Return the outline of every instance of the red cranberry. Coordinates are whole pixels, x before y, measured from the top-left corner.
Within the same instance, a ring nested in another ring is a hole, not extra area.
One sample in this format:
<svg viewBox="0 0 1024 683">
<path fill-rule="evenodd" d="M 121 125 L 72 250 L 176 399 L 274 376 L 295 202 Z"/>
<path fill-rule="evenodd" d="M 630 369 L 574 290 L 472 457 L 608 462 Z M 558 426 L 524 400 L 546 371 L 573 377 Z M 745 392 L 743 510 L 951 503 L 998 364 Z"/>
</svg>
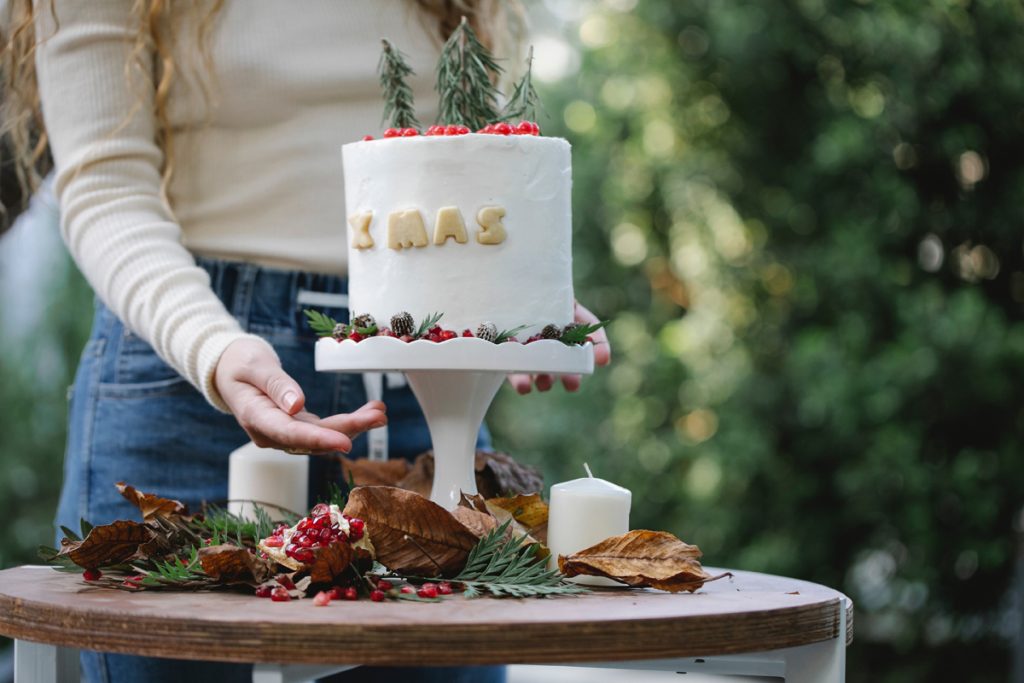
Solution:
<svg viewBox="0 0 1024 683">
<path fill-rule="evenodd" d="M 401 132 L 397 129 L 393 128 L 389 128 L 384 131 L 383 136 L 385 138 L 391 138 L 400 136 Z"/>
<path fill-rule="evenodd" d="M 447 595 L 452 594 L 453 590 L 450 582 L 443 581 L 437 584 L 437 592 L 442 595 Z"/>
<path fill-rule="evenodd" d="M 269 585 L 262 585 L 256 588 L 255 593 L 256 597 L 263 598 L 270 598 L 273 590 L 273 587 Z"/>
<path fill-rule="evenodd" d="M 422 598 L 427 598 L 432 599 L 438 597 L 438 588 L 436 584 L 430 583 L 426 583 L 421 586 L 417 592 L 417 595 Z"/>
<path fill-rule="evenodd" d="M 515 128 L 515 133 L 522 135 L 531 135 L 533 132 L 533 127 L 532 123 L 524 120 L 519 123 Z"/>
<path fill-rule="evenodd" d="M 540 129 L 539 125 L 535 122 L 531 122 L 532 130 L 532 135 L 537 136 L 541 135 L 540 134 Z"/>
<path fill-rule="evenodd" d="M 392 584 L 388 581 L 384 579 L 380 579 L 377 583 L 377 589 L 386 592 L 392 588 Z"/>
<path fill-rule="evenodd" d="M 462 333 L 461 337 L 473 337 L 475 336 L 473 332 L 469 329 L 465 329 Z"/>
<path fill-rule="evenodd" d="M 291 600 L 291 596 L 286 588 L 279 586 L 272 590 L 270 597 L 272 601 L 279 602 L 286 602 Z"/>
<path fill-rule="evenodd" d="M 95 581 L 101 579 L 102 573 L 99 569 L 89 568 L 91 569 L 86 569 L 83 573 L 84 580 L 89 581 Z"/>
<path fill-rule="evenodd" d="M 374 137 L 371 135 L 366 135 L 361 139 L 364 141 L 370 141 L 374 140 Z"/>
<path fill-rule="evenodd" d="M 409 137 L 418 136 L 420 132 L 413 128 L 407 128 L 402 130 L 402 137 Z"/>
<path fill-rule="evenodd" d="M 365 338 L 357 331 L 353 331 L 348 335 L 348 339 L 349 339 L 355 342 L 358 342 Z"/>
<path fill-rule="evenodd" d="M 345 588 L 338 586 L 333 586 L 328 592 L 328 594 L 332 600 L 338 600 L 343 599 Z"/>
<path fill-rule="evenodd" d="M 471 133 L 471 131 L 467 126 L 461 125 L 462 126 L 457 126 L 457 133 L 455 134 L 462 135 L 463 135 Z"/>
<path fill-rule="evenodd" d="M 414 588 L 412 586 L 408 585 L 403 585 L 399 591 L 403 594 L 411 594 L 415 592 L 416 592 Z"/>
<path fill-rule="evenodd" d="M 495 133 L 502 135 L 510 135 L 513 131 L 513 127 L 507 123 L 502 122 L 495 126 Z"/>
<path fill-rule="evenodd" d="M 370 599 L 375 602 L 381 602 L 385 600 L 386 596 L 384 592 L 379 590 L 373 590 L 370 594 Z"/>
<path fill-rule="evenodd" d="M 459 135 L 459 127 L 455 125 L 449 125 L 444 128 L 444 135 L 448 136 Z"/>
<path fill-rule="evenodd" d="M 321 591 L 316 594 L 313 600 L 314 605 L 319 606 L 326 606 L 330 604 L 331 598 L 330 594 L 325 591 Z"/>
<path fill-rule="evenodd" d="M 263 544 L 268 547 L 281 547 L 284 545 L 284 541 L 282 537 L 278 536 L 271 536 L 263 540 Z"/>
<path fill-rule="evenodd" d="M 344 599 L 348 601 L 354 601 L 358 600 L 358 590 L 353 586 L 349 586 L 344 591 Z"/>
</svg>

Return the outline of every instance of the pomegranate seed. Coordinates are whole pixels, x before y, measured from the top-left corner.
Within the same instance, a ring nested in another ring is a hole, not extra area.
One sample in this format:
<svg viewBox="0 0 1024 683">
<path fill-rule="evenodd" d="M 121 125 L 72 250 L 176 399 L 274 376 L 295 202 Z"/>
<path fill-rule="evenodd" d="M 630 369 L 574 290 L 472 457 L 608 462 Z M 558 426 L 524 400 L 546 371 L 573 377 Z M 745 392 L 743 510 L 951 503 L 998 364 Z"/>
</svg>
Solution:
<svg viewBox="0 0 1024 683">
<path fill-rule="evenodd" d="M 366 135 L 361 139 L 364 141 L 370 141 L 374 140 L 374 137 L 371 135 Z"/>
<path fill-rule="evenodd" d="M 272 590 L 270 597 L 272 601 L 279 602 L 286 602 L 292 599 L 287 589 L 282 586 L 278 586 Z"/>
<path fill-rule="evenodd" d="M 459 135 L 463 135 L 471 133 L 471 130 L 466 126 L 462 125 L 457 127 L 457 134 Z"/>
<path fill-rule="evenodd" d="M 516 134 L 525 135 L 529 135 L 533 133 L 533 127 L 532 123 L 524 120 L 522 121 L 516 126 L 515 131 Z"/>
<path fill-rule="evenodd" d="M 358 531 L 360 535 L 361 535 L 365 527 L 365 523 L 362 519 L 358 518 L 349 519 L 350 532 L 354 532 Z"/>
<path fill-rule="evenodd" d="M 389 128 L 384 131 L 383 136 L 385 138 L 391 138 L 400 136 L 401 134 L 399 130 L 393 128 Z"/>
<path fill-rule="evenodd" d="M 311 518 L 307 517 L 300 520 L 296 526 L 296 531 L 304 531 L 312 527 L 313 522 Z"/>
<path fill-rule="evenodd" d="M 525 343 L 529 344 L 540 340 L 544 338 L 539 334 L 535 334 L 528 338 Z"/>
<path fill-rule="evenodd" d="M 380 336 L 392 337 L 396 336 L 391 329 L 384 327 L 386 328 L 380 328 L 378 332 Z"/>
<path fill-rule="evenodd" d="M 310 548 L 314 543 L 314 539 L 311 535 L 317 530 L 311 530 L 305 534 L 298 534 L 293 537 L 293 542 L 301 548 Z"/>
<path fill-rule="evenodd" d="M 95 581 L 100 579 L 102 575 L 101 571 L 97 569 L 89 568 L 91 569 L 86 569 L 83 573 L 84 580 L 89 581 Z"/>
<path fill-rule="evenodd" d="M 295 550 L 292 556 L 297 562 L 305 563 L 309 563 L 313 561 L 315 557 L 314 551 L 308 547 L 300 547 Z"/>
<path fill-rule="evenodd" d="M 495 129 L 495 133 L 502 135 L 510 135 L 513 131 L 513 127 L 507 123 L 502 123 L 496 124 Z"/>
<path fill-rule="evenodd" d="M 353 586 L 349 586 L 344 591 L 344 599 L 348 601 L 354 601 L 358 600 L 358 590 Z"/>
<path fill-rule="evenodd" d="M 453 590 L 450 582 L 444 581 L 437 584 L 437 590 L 439 594 L 443 595 L 447 595 L 452 594 Z"/>
<path fill-rule="evenodd" d="M 325 529 L 331 527 L 333 521 L 329 514 L 325 514 L 318 517 L 314 520 L 314 526 L 320 529 Z"/>
<path fill-rule="evenodd" d="M 387 591 L 392 588 L 392 584 L 386 580 L 380 579 L 377 583 L 377 589 L 383 591 Z"/>
<path fill-rule="evenodd" d="M 276 536 L 282 536 L 288 527 L 282 523 L 274 530 L 273 535 Z"/>
<path fill-rule="evenodd" d="M 407 128 L 402 130 L 402 137 L 407 137 L 418 136 L 420 132 L 413 128 Z"/>
<path fill-rule="evenodd" d="M 475 336 L 473 332 L 469 329 L 465 329 L 462 334 L 461 336 L 464 337 L 473 337 Z"/>
<path fill-rule="evenodd" d="M 436 584 L 430 583 L 424 583 L 417 592 L 417 595 L 422 598 L 428 598 L 432 599 L 438 597 L 438 588 Z"/>
<path fill-rule="evenodd" d="M 379 590 L 375 590 L 370 593 L 370 600 L 377 602 L 381 602 L 385 600 L 386 596 L 384 592 Z"/>
<path fill-rule="evenodd" d="M 328 592 L 324 591 L 319 591 L 316 595 L 313 600 L 314 605 L 319 606 L 327 606 L 331 601 L 331 596 Z"/>
<path fill-rule="evenodd" d="M 284 540 L 279 536 L 272 536 L 264 539 L 263 544 L 268 547 L 282 547 L 284 544 Z"/>
<path fill-rule="evenodd" d="M 318 517 L 326 515 L 329 515 L 330 510 L 328 505 L 325 503 L 318 503 L 312 508 L 311 513 L 311 517 Z"/>
<path fill-rule="evenodd" d="M 454 331 L 448 330 L 444 330 L 440 335 L 441 341 L 445 341 L 456 338 L 458 335 Z"/>
<path fill-rule="evenodd" d="M 255 589 L 255 593 L 256 597 L 263 598 L 270 598 L 273 590 L 273 587 L 269 585 L 261 585 Z"/>
<path fill-rule="evenodd" d="M 365 337 L 355 330 L 348 335 L 348 339 L 353 340 L 351 341 L 358 342 L 360 341 Z"/>
<path fill-rule="evenodd" d="M 434 334 L 430 334 L 426 337 L 428 341 L 437 343 L 441 341 L 440 335 Z"/>
<path fill-rule="evenodd" d="M 411 594 L 415 592 L 415 590 L 412 586 L 408 585 L 403 585 L 400 590 L 401 593 L 406 594 Z"/>
</svg>

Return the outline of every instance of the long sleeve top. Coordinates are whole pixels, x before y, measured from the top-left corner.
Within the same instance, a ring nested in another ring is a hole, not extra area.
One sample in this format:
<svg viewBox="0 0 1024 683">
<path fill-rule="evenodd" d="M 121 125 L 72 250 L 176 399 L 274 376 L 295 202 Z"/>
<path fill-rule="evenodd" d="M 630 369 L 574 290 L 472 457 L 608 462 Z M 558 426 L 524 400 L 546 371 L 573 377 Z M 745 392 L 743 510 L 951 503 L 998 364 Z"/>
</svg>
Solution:
<svg viewBox="0 0 1024 683">
<path fill-rule="evenodd" d="M 167 119 L 173 134 L 173 176 L 165 200 L 161 192 L 161 151 L 154 105 L 162 62 L 151 48 L 133 52 L 138 25 L 131 13 L 132 0 L 56 0 L 56 27 L 46 2 L 38 6 L 36 63 L 44 118 L 56 167 L 56 190 L 62 212 L 61 231 L 72 256 L 100 298 L 159 355 L 200 390 L 215 407 L 227 410 L 213 384 L 214 369 L 226 346 L 247 335 L 212 292 L 206 272 L 195 265 L 195 255 L 334 274 L 346 273 L 345 209 L 339 146 L 368 134 L 380 135 L 383 104 L 376 71 L 383 36 L 404 51 L 417 75 L 410 80 L 422 112 L 433 108 L 432 75 L 439 48 L 435 28 L 411 0 L 228 0 L 208 25 L 208 51 L 200 50 L 200 30 L 207 12 L 207 2 L 173 3 L 193 9 L 176 13 L 168 34 L 175 79 L 167 97 Z"/>
</svg>

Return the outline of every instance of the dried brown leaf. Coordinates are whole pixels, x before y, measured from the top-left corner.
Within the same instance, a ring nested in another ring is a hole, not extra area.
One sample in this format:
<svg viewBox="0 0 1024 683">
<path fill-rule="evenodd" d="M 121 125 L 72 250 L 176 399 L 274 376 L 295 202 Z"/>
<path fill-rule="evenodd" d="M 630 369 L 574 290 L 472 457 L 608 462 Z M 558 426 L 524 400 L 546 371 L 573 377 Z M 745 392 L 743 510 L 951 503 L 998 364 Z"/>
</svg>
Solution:
<svg viewBox="0 0 1024 683">
<path fill-rule="evenodd" d="M 488 513 L 465 507 L 460 505 L 451 511 L 451 514 L 460 522 L 475 534 L 477 538 L 481 538 L 489 532 L 497 527 L 498 524 L 494 517 Z"/>
<path fill-rule="evenodd" d="M 198 552 L 199 560 L 204 573 L 221 583 L 228 584 L 243 583 L 255 586 L 267 580 L 272 574 L 270 564 L 245 548 L 229 544 L 223 544 L 215 546 L 203 547 Z"/>
<path fill-rule="evenodd" d="M 657 531 L 635 530 L 620 536 L 611 537 L 595 545 L 569 556 L 558 556 L 559 569 L 568 577 L 579 575 L 603 576 L 637 587 L 651 587 L 672 592 L 696 590 L 712 577 L 702 567 L 699 560 L 702 554 L 697 546 L 686 544 L 670 533 Z"/>
<path fill-rule="evenodd" d="M 315 549 L 315 560 L 308 565 L 309 575 L 313 583 L 332 583 L 336 577 L 345 572 L 353 558 L 354 554 L 353 548 L 350 544 L 342 542 Z"/>
<path fill-rule="evenodd" d="M 179 501 L 165 498 L 152 494 L 142 492 L 124 482 L 118 482 L 116 486 L 121 495 L 139 509 L 145 522 L 154 517 L 173 518 L 187 517 L 188 513 L 187 507 Z"/>
<path fill-rule="evenodd" d="M 477 543 L 477 536 L 460 522 L 447 510 L 416 493 L 393 487 L 357 487 L 350 492 L 344 513 L 364 520 L 375 550 L 377 561 L 396 572 L 429 576 L 439 575 L 448 576 L 454 575 L 464 567 L 470 551 Z"/>
<path fill-rule="evenodd" d="M 543 486 L 543 478 L 537 468 L 517 462 L 510 454 L 497 451 L 476 451 L 475 463 L 477 488 L 485 498 L 489 499 L 499 496 L 522 494 L 541 490 Z"/>
<path fill-rule="evenodd" d="M 355 485 L 377 485 L 396 486 L 402 479 L 408 475 L 411 467 L 408 461 L 401 459 L 378 461 L 365 458 L 355 459 L 341 458 L 344 481 L 354 481 Z"/>
<path fill-rule="evenodd" d="M 60 554 L 68 556 L 74 563 L 82 567 L 93 569 L 121 563 L 135 556 L 140 546 L 150 540 L 153 532 L 144 524 L 130 520 L 119 520 L 110 524 L 97 526 L 92 529 L 84 540 L 75 542 L 64 540 Z"/>
<path fill-rule="evenodd" d="M 507 512 L 532 536 L 543 543 L 547 541 L 547 527 L 549 510 L 548 505 L 541 497 L 539 493 L 519 494 L 514 496 L 489 499 L 486 503 L 493 508 L 498 508 Z"/>
</svg>

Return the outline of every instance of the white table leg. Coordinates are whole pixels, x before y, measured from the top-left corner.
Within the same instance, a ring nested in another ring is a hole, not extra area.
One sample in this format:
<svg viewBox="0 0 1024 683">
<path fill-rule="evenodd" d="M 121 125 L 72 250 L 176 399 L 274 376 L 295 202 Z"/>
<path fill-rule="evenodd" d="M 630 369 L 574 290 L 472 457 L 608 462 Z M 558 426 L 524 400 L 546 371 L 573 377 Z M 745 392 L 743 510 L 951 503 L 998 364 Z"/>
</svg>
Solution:
<svg viewBox="0 0 1024 683">
<path fill-rule="evenodd" d="M 80 682 L 79 653 L 77 649 L 62 647 L 17 639 L 14 644 L 14 683 L 76 683 Z"/>
<path fill-rule="evenodd" d="M 326 676 L 356 668 L 356 665 L 293 665 L 271 664 L 255 664 L 253 671 L 253 683 L 307 683 Z"/>
</svg>

